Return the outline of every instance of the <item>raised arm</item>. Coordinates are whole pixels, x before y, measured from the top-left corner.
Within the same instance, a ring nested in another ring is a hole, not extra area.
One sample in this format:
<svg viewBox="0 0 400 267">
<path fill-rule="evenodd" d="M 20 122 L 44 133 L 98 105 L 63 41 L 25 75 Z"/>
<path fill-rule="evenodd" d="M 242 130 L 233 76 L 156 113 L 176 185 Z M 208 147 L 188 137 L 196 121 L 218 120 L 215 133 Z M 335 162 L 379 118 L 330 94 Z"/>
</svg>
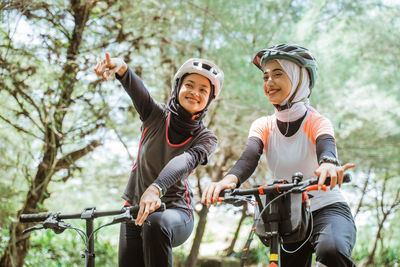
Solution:
<svg viewBox="0 0 400 267">
<path fill-rule="evenodd" d="M 94 69 L 97 75 L 101 76 L 106 82 L 115 74 L 116 78 L 119 80 L 130 97 L 135 107 L 140 116 L 140 120 L 144 121 L 148 118 L 153 109 L 153 108 L 157 106 L 153 99 L 151 97 L 148 91 L 141 80 L 127 65 L 122 59 L 118 58 L 111 58 L 109 54 L 110 53 L 106 53 L 106 57 L 98 63 Z"/>
</svg>

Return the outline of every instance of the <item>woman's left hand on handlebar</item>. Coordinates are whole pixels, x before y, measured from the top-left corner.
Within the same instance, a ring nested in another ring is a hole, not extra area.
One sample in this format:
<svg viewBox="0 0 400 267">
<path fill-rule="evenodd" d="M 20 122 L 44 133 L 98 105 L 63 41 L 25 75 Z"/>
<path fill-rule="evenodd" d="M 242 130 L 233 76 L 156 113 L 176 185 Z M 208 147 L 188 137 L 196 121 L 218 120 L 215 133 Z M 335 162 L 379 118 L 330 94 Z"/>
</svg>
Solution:
<svg viewBox="0 0 400 267">
<path fill-rule="evenodd" d="M 218 202 L 218 198 L 221 191 L 225 189 L 232 189 L 236 188 L 238 180 L 236 176 L 232 175 L 227 175 L 224 179 L 218 182 L 212 182 L 206 185 L 206 186 L 203 192 L 201 202 L 209 207 L 211 204 L 215 204 Z"/>
<path fill-rule="evenodd" d="M 318 185 L 319 189 L 324 184 L 327 177 L 330 177 L 331 181 L 330 184 L 330 188 L 333 189 L 337 184 L 342 185 L 343 181 L 344 172 L 349 169 L 354 167 L 357 165 L 350 163 L 348 163 L 342 166 L 337 166 L 331 163 L 322 163 L 319 167 L 315 172 L 316 175 L 319 176 L 319 180 Z"/>
<path fill-rule="evenodd" d="M 144 222 L 150 213 L 151 213 L 158 209 L 161 205 L 161 200 L 159 196 L 159 190 L 153 185 L 151 185 L 143 194 L 140 201 L 139 206 L 140 206 L 138 214 L 135 223 L 136 225 L 141 226 Z"/>
</svg>

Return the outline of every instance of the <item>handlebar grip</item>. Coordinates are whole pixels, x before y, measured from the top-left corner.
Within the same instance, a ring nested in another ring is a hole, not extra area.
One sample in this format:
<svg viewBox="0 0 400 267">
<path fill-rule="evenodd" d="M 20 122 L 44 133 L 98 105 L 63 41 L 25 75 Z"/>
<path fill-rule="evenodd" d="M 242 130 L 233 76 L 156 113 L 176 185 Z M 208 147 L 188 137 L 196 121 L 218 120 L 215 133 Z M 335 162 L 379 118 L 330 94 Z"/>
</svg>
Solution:
<svg viewBox="0 0 400 267">
<path fill-rule="evenodd" d="M 345 173 L 343 179 L 343 183 L 350 183 L 352 179 L 352 177 L 350 173 Z M 330 177 L 327 177 L 324 184 L 328 186 L 330 185 L 331 179 Z"/>
<path fill-rule="evenodd" d="M 129 209 L 131 214 L 135 216 L 137 216 L 137 215 L 139 211 L 140 207 L 137 203 L 136 205 L 130 206 L 127 208 Z M 166 209 L 166 204 L 163 202 L 161 202 L 161 206 L 157 209 L 154 211 L 165 211 Z"/>
<path fill-rule="evenodd" d="M 46 220 L 51 214 L 52 213 L 44 213 L 40 214 L 21 214 L 19 218 L 20 222 L 24 223 L 31 222 L 41 222 Z"/>
<path fill-rule="evenodd" d="M 310 185 L 312 186 L 307 186 L 306 189 L 306 191 L 317 191 L 318 189 L 318 185 Z M 326 192 L 327 191 L 327 187 L 326 185 L 322 185 L 321 188 L 321 190 Z"/>
<path fill-rule="evenodd" d="M 220 190 L 219 197 L 222 198 L 226 195 L 224 194 L 230 194 L 235 190 L 229 189 L 225 189 L 221 191 Z"/>
</svg>

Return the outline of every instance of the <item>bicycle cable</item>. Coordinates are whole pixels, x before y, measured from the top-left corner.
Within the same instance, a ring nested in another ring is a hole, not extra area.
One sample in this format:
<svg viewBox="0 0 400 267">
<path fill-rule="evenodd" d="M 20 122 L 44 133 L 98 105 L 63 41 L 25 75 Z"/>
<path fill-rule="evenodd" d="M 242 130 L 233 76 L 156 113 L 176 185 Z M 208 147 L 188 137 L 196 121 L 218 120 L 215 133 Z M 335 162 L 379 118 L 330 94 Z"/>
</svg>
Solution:
<svg viewBox="0 0 400 267">
<path fill-rule="evenodd" d="M 75 230 L 79 235 L 85 243 L 86 243 L 89 238 L 88 237 L 85 232 L 78 228 L 77 228 L 70 226 L 72 227 L 67 228 L 70 229 Z"/>
<path fill-rule="evenodd" d="M 280 198 L 292 192 L 292 190 L 288 190 L 290 191 L 287 191 L 279 195 L 270 201 L 263 209 L 259 214 L 255 220 L 254 226 L 253 228 L 258 226 L 258 221 L 259 223 L 262 213 L 264 213 L 265 212 L 267 207 L 268 207 L 274 202 Z"/>
<path fill-rule="evenodd" d="M 258 215 L 254 221 L 252 229 L 247 240 L 245 248 L 242 250 L 246 253 L 243 258 L 242 256 L 242 261 L 247 259 L 247 255 L 252 239 L 253 241 L 253 236 L 260 220 L 262 215 L 272 203 L 276 201 L 280 198 L 293 192 L 293 188 L 279 195 L 270 201 L 262 210 Z M 306 242 L 308 242 L 311 237 L 313 228 L 313 218 L 311 213 L 310 212 L 311 222 L 311 226 L 310 233 L 306 240 L 297 248 L 295 250 L 291 251 L 286 250 L 283 246 L 283 242 L 282 242 L 281 243 L 281 248 L 287 253 L 293 253 L 297 252 L 300 248 L 304 246 Z M 241 262 L 242 266 L 243 266 L 244 262 Z M 282 240 L 282 238 L 281 237 L 281 242 Z"/>
<path fill-rule="evenodd" d="M 291 254 L 296 252 L 308 242 L 312 235 L 313 227 L 313 218 L 311 213 L 310 212 L 311 223 L 311 227 L 310 232 L 307 238 L 299 247 L 292 251 L 287 250 L 283 247 L 282 236 L 281 239 L 281 248 L 287 253 Z M 290 191 L 285 192 L 277 197 L 271 200 L 263 209 L 260 213 L 257 219 L 256 217 L 256 220 L 258 220 L 256 225 L 252 228 L 256 228 L 261 217 L 261 215 L 271 203 L 275 201 L 279 198 L 283 196 L 293 192 L 293 190 L 288 190 Z"/>
<path fill-rule="evenodd" d="M 112 224 L 117 224 L 117 222 L 112 222 L 105 224 L 94 230 L 88 238 L 86 242 L 87 242 L 86 244 L 86 246 L 88 242 L 93 238 L 94 238 L 94 234 L 101 229 L 107 226 L 114 225 Z"/>
<path fill-rule="evenodd" d="M 113 225 L 118 223 L 120 223 L 116 221 L 112 221 L 112 222 L 105 224 L 94 230 L 88 238 L 87 241 L 88 243 L 90 239 L 93 238 L 95 233 L 101 229 L 105 227 Z M 146 224 L 150 224 L 150 222 L 146 220 L 145 221 Z"/>
<path fill-rule="evenodd" d="M 288 190 L 290 191 L 285 192 L 271 200 L 263 209 L 258 215 L 253 224 L 252 229 L 249 234 L 249 236 L 246 242 L 245 249 L 244 247 L 243 252 L 246 253 L 242 255 L 241 262 L 241 266 L 244 266 L 244 262 L 247 258 L 248 251 L 252 240 L 253 240 L 253 236 L 260 220 L 261 216 L 265 211 L 273 202 L 286 195 L 292 192 L 292 190 Z"/>
<path fill-rule="evenodd" d="M 311 213 L 310 212 L 311 224 L 310 232 L 307 238 L 299 247 L 292 251 L 285 249 L 284 246 L 283 242 L 281 242 L 281 247 L 284 252 L 291 254 L 295 253 L 308 242 L 312 235 L 313 229 L 313 217 Z"/>
</svg>

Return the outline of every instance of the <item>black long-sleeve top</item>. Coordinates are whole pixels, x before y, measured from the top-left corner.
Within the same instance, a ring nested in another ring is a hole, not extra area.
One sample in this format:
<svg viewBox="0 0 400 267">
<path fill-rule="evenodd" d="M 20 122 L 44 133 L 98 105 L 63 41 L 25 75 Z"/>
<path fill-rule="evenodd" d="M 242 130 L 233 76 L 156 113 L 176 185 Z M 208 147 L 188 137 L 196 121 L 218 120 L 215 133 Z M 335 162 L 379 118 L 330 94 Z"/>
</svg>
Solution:
<svg viewBox="0 0 400 267">
<path fill-rule="evenodd" d="M 141 80 L 129 67 L 125 74 L 121 77 L 116 75 L 130 97 L 143 123 L 142 128 L 142 135 L 139 146 L 136 162 L 132 170 L 128 184 L 122 197 L 130 203 L 139 203 L 141 195 L 153 182 L 161 187 L 164 194 L 162 201 L 166 203 L 167 207 L 178 207 L 191 209 L 191 198 L 192 194 L 187 179 L 188 175 L 200 164 L 206 164 L 209 155 L 216 149 L 217 141 L 216 137 L 212 132 L 205 128 L 193 136 L 184 136 L 179 132 L 170 127 L 171 116 L 175 116 L 168 109 L 166 105 L 157 103 L 151 96 Z"/>
</svg>

